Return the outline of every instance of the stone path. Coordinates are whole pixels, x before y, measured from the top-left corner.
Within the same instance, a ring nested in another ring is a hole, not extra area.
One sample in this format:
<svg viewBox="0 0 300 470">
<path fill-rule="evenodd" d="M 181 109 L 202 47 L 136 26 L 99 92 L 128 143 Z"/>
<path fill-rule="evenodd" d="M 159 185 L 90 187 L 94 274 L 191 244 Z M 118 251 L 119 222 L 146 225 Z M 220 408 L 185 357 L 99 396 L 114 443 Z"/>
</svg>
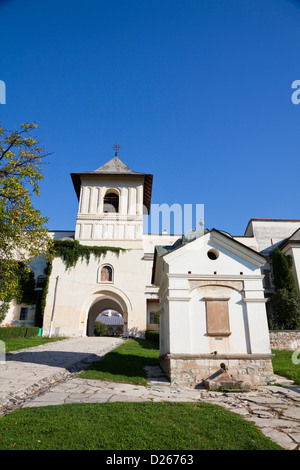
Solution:
<svg viewBox="0 0 300 470">
<path fill-rule="evenodd" d="M 232 392 L 213 392 L 202 389 L 197 390 L 161 385 L 151 385 L 147 387 L 93 380 L 80 379 L 75 377 L 71 380 L 53 386 L 47 393 L 42 394 L 20 406 L 24 408 L 75 403 L 96 403 L 124 401 L 135 402 L 151 401 L 156 402 L 162 401 L 185 402 L 205 402 L 222 406 L 240 415 L 245 419 L 252 422 L 268 437 L 286 449 L 300 449 L 300 387 L 292 387 L 288 388 L 276 386 L 263 387 L 254 391 L 236 393 Z"/>
<path fill-rule="evenodd" d="M 106 354 L 120 345 L 124 340 L 119 338 L 97 337 L 82 337 L 68 339 L 18 351 L 6 353 L 6 360 L 4 364 L 0 363 L 0 410 L 16 404 L 19 400 L 30 396 L 35 393 L 46 389 L 53 384 L 63 379 L 72 377 L 77 372 L 88 366 L 88 364 L 94 361 L 99 360 Z"/>
<path fill-rule="evenodd" d="M 28 350 L 12 355 L 4 366 L 0 365 L 0 407 L 0 416 L 17 408 L 36 407 L 74 403 L 97 403 L 123 401 L 131 401 L 140 402 L 144 401 L 205 402 L 219 405 L 242 416 L 245 420 L 252 421 L 268 437 L 286 449 L 300 449 L 300 387 L 294 386 L 268 386 L 245 392 L 218 392 L 175 387 L 171 387 L 159 368 L 148 368 L 149 386 L 145 387 L 140 386 L 77 378 L 76 374 L 90 363 L 102 356 L 122 343 L 121 339 L 103 338 L 104 342 L 100 342 L 98 338 L 82 338 L 68 340 L 56 343 L 49 349 L 49 345 Z M 36 355 L 37 349 L 42 354 L 38 361 Z M 71 348 L 75 348 L 77 356 L 70 352 Z M 30 366 L 29 359 L 34 361 Z M 8 390 L 12 391 L 7 395 Z"/>
</svg>

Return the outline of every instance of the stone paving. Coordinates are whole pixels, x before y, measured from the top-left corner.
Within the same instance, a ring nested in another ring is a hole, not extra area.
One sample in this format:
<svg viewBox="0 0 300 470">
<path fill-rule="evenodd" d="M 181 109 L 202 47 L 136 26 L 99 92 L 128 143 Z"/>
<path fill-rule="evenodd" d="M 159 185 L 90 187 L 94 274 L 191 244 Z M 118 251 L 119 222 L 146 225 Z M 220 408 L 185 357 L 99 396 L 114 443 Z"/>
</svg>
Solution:
<svg viewBox="0 0 300 470">
<path fill-rule="evenodd" d="M 87 338 L 86 343 L 83 338 L 77 343 L 73 339 L 51 344 L 57 344 L 51 348 L 55 362 L 50 366 L 50 356 L 35 361 L 31 367 L 29 362 L 13 361 L 11 356 L 4 368 L 0 365 L 0 405 L 0 416 L 17 408 L 36 407 L 74 403 L 95 403 L 129 401 L 141 402 L 145 401 L 204 402 L 219 405 L 242 416 L 246 420 L 251 421 L 269 438 L 288 450 L 300 449 L 300 387 L 291 385 L 261 387 L 247 392 L 230 391 L 224 392 L 208 391 L 204 389 L 193 389 L 171 386 L 159 368 L 147 368 L 149 383 L 148 387 L 102 381 L 81 379 L 76 377 L 77 373 L 89 364 L 120 344 L 122 340 L 111 341 L 92 344 L 94 338 Z M 77 344 L 76 354 L 78 362 L 69 355 L 71 348 Z M 62 344 L 64 351 L 63 357 L 59 362 L 57 351 L 62 351 Z M 15 376 L 10 375 L 10 380 L 6 379 L 3 387 L 1 379 L 14 372 Z M 20 358 L 24 352 L 18 352 L 14 359 Z M 43 361 L 44 373 L 36 366 L 41 366 Z M 33 348 L 26 353 L 36 352 L 37 348 Z M 43 349 L 38 352 L 46 352 L 48 348 Z M 21 370 L 27 365 L 26 371 Z M 25 355 L 27 361 L 30 356 Z M 8 389 L 12 392 L 7 395 Z M 13 368 L 10 363 L 15 363 Z"/>
<path fill-rule="evenodd" d="M 84 337 L 80 338 L 73 338 L 50 343 L 31 348 L 6 353 L 6 359 L 5 363 L 0 363 L 0 413 L 2 408 L 15 404 L 19 400 L 45 389 L 60 380 L 71 377 L 94 361 L 99 360 L 106 354 L 120 345 L 125 340 L 118 338 L 111 338 Z"/>
</svg>

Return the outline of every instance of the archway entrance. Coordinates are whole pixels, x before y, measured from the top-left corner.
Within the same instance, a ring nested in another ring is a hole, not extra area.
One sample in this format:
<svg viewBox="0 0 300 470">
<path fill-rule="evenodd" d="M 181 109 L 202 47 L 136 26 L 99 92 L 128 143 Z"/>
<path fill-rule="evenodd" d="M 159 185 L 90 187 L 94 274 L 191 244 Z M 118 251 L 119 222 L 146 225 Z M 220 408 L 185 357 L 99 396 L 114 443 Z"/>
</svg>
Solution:
<svg viewBox="0 0 300 470">
<path fill-rule="evenodd" d="M 106 336 L 119 336 L 124 334 L 124 319 L 122 314 L 117 311 L 113 310 L 107 310 L 102 312 L 96 317 L 95 322 L 95 327 L 97 325 L 101 326 L 105 325 L 106 331 Z"/>
<path fill-rule="evenodd" d="M 124 334 L 127 330 L 127 314 L 126 307 L 122 299 L 114 294 L 106 293 L 99 294 L 89 309 L 87 320 L 87 336 L 94 336 L 94 332 L 95 322 L 100 320 L 107 325 L 107 335 L 118 333 L 119 334 Z"/>
</svg>

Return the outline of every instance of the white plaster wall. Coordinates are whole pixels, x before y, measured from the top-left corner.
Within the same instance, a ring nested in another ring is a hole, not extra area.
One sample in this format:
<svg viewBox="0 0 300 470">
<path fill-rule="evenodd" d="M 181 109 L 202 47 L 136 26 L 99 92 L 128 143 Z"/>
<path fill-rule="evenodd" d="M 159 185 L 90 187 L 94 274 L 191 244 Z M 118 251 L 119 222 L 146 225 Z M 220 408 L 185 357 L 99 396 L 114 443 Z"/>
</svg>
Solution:
<svg viewBox="0 0 300 470">
<path fill-rule="evenodd" d="M 259 251 L 258 249 L 258 245 L 257 241 L 255 237 L 245 236 L 234 236 L 233 238 L 240 243 L 241 243 L 248 247 L 257 251 Z"/>
<path fill-rule="evenodd" d="M 164 355 L 165 354 L 170 353 L 170 335 L 169 314 L 169 305 L 167 301 L 164 301 L 160 306 L 161 313 L 160 316 L 160 355 Z"/>
<path fill-rule="evenodd" d="M 168 322 L 169 332 L 166 330 L 165 335 L 169 334 L 169 353 L 191 353 L 191 329 L 189 303 L 189 298 L 183 300 L 175 299 L 175 297 L 172 301 L 169 297 L 168 304 L 169 313 L 168 318 Z"/>
<path fill-rule="evenodd" d="M 261 251 L 267 248 L 277 244 L 281 241 L 291 236 L 300 226 L 300 220 L 253 220 L 249 225 L 246 231 L 245 235 L 254 236 L 257 242 L 258 246 L 258 250 Z"/>
<path fill-rule="evenodd" d="M 146 269 L 142 260 L 143 256 L 143 250 L 131 250 L 127 253 L 119 253 L 119 257 L 110 252 L 98 262 L 92 254 L 89 264 L 79 261 L 75 267 L 65 272 L 65 266 L 60 258 L 54 258 L 53 267 L 49 288 L 44 316 L 44 334 L 46 335 L 49 330 L 53 305 L 56 277 L 59 276 L 55 305 L 53 329 L 60 327 L 59 336 L 86 336 L 86 325 L 89 306 L 89 299 L 95 300 L 94 296 L 98 293 L 103 295 L 103 292 L 112 293 L 124 299 L 128 306 L 128 330 L 138 333 L 146 331 L 146 298 L 145 294 L 146 276 Z M 97 282 L 97 275 L 100 266 L 107 263 L 114 267 L 114 282 L 110 283 Z"/>
<path fill-rule="evenodd" d="M 21 321 L 20 322 L 20 318 L 21 308 L 23 307 L 28 308 L 28 313 L 26 323 L 27 321 L 28 326 L 34 326 L 35 314 L 35 306 L 31 305 L 23 304 L 17 304 L 16 300 L 14 299 L 13 299 L 10 304 L 8 312 L 5 318 L 1 324 L 1 326 L 9 325 L 16 326 L 21 326 L 25 322 Z"/>
<path fill-rule="evenodd" d="M 210 287 L 204 287 L 202 288 L 194 289 L 191 295 L 190 311 L 191 331 L 191 353 L 197 354 L 206 353 L 211 353 L 215 351 L 219 353 L 237 354 L 239 353 L 243 354 L 250 353 L 250 348 L 247 321 L 247 313 L 242 294 L 234 289 L 221 287 L 214 289 Z M 207 335 L 206 316 L 206 307 L 203 297 L 231 297 L 228 303 L 229 313 L 229 322 L 231 334 L 230 336 L 217 339 Z"/>
<path fill-rule="evenodd" d="M 180 248 L 167 256 L 166 261 L 172 263 L 172 273 L 190 273 L 194 275 L 199 274 L 206 274 L 213 275 L 216 273 L 219 275 L 224 275 L 228 274 L 233 275 L 242 275 L 260 273 L 260 266 L 254 267 L 253 263 L 244 258 L 241 252 L 234 253 L 227 248 L 220 245 L 212 241 L 207 242 L 207 238 L 203 237 L 187 245 L 185 251 L 183 252 L 184 248 Z M 215 260 L 210 260 L 206 253 L 211 249 L 216 249 L 219 253 L 219 257 Z"/>
<path fill-rule="evenodd" d="M 82 177 L 79 204 L 76 225 L 76 238 L 83 242 L 91 240 L 95 241 L 100 240 L 141 240 L 143 233 L 143 178 L 132 178 L 124 175 L 120 178 L 112 176 L 98 176 Z M 103 213 L 103 199 L 106 193 L 111 190 L 119 195 L 119 213 Z"/>
<path fill-rule="evenodd" d="M 262 258 L 251 252 L 247 252 L 243 247 L 230 245 L 230 241 L 205 236 L 159 259 L 157 265 L 160 288 L 160 296 L 166 299 L 168 306 L 168 331 L 166 318 L 163 327 L 163 337 L 164 351 L 172 353 L 201 354 L 208 354 L 214 352 L 232 354 L 270 353 L 270 346 L 261 269 Z M 229 319 L 231 336 L 219 338 L 207 335 L 205 296 L 214 298 L 229 297 Z M 207 251 L 212 248 L 218 250 L 220 256 L 215 260 L 208 259 Z M 168 351 L 166 347 L 168 332 L 170 337 Z M 201 280 L 202 288 L 196 285 Z M 207 285 L 203 286 L 206 281 Z"/>
</svg>

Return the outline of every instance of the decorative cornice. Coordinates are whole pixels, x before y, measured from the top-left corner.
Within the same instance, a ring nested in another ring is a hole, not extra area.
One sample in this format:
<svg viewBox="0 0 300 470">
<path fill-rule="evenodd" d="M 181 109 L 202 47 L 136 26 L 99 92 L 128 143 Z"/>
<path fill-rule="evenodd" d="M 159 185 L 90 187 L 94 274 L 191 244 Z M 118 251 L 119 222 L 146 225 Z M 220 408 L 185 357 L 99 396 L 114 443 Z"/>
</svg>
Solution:
<svg viewBox="0 0 300 470">
<path fill-rule="evenodd" d="M 87 220 L 97 222 L 101 221 L 102 222 L 110 221 L 119 222 L 141 222 L 142 220 L 142 215 L 121 215 L 119 214 L 111 215 L 111 213 L 107 214 L 85 214 L 81 213 L 77 215 L 77 221 L 82 221 Z"/>
<path fill-rule="evenodd" d="M 189 281 L 190 287 L 190 292 L 197 288 L 214 286 L 215 287 L 223 287 L 237 290 L 238 291 L 243 292 L 244 288 L 244 285 L 243 280 L 227 280 L 215 279 L 215 277 L 212 281 L 212 279 L 207 280 L 191 280 Z"/>
<path fill-rule="evenodd" d="M 211 274 L 212 275 L 207 274 L 201 275 L 203 274 L 192 274 L 184 273 L 180 274 L 176 273 L 167 273 L 169 274 L 165 274 L 170 278 L 186 278 L 190 280 L 231 280 L 233 281 L 238 280 L 242 281 L 243 280 L 253 280 L 264 279 L 264 275 L 253 275 L 249 274 L 237 275 L 229 275 L 215 274 L 217 275 Z"/>
<path fill-rule="evenodd" d="M 269 353 L 265 353 L 243 354 L 244 353 L 238 354 L 200 354 L 168 353 L 160 356 L 160 360 L 165 358 L 169 359 L 192 360 L 210 359 L 211 360 L 217 361 L 221 359 L 244 360 L 269 360 L 273 358 L 274 354 Z"/>
<path fill-rule="evenodd" d="M 183 301 L 190 302 L 191 299 L 188 297 L 172 297 L 168 296 L 167 299 L 169 301 Z"/>
</svg>

